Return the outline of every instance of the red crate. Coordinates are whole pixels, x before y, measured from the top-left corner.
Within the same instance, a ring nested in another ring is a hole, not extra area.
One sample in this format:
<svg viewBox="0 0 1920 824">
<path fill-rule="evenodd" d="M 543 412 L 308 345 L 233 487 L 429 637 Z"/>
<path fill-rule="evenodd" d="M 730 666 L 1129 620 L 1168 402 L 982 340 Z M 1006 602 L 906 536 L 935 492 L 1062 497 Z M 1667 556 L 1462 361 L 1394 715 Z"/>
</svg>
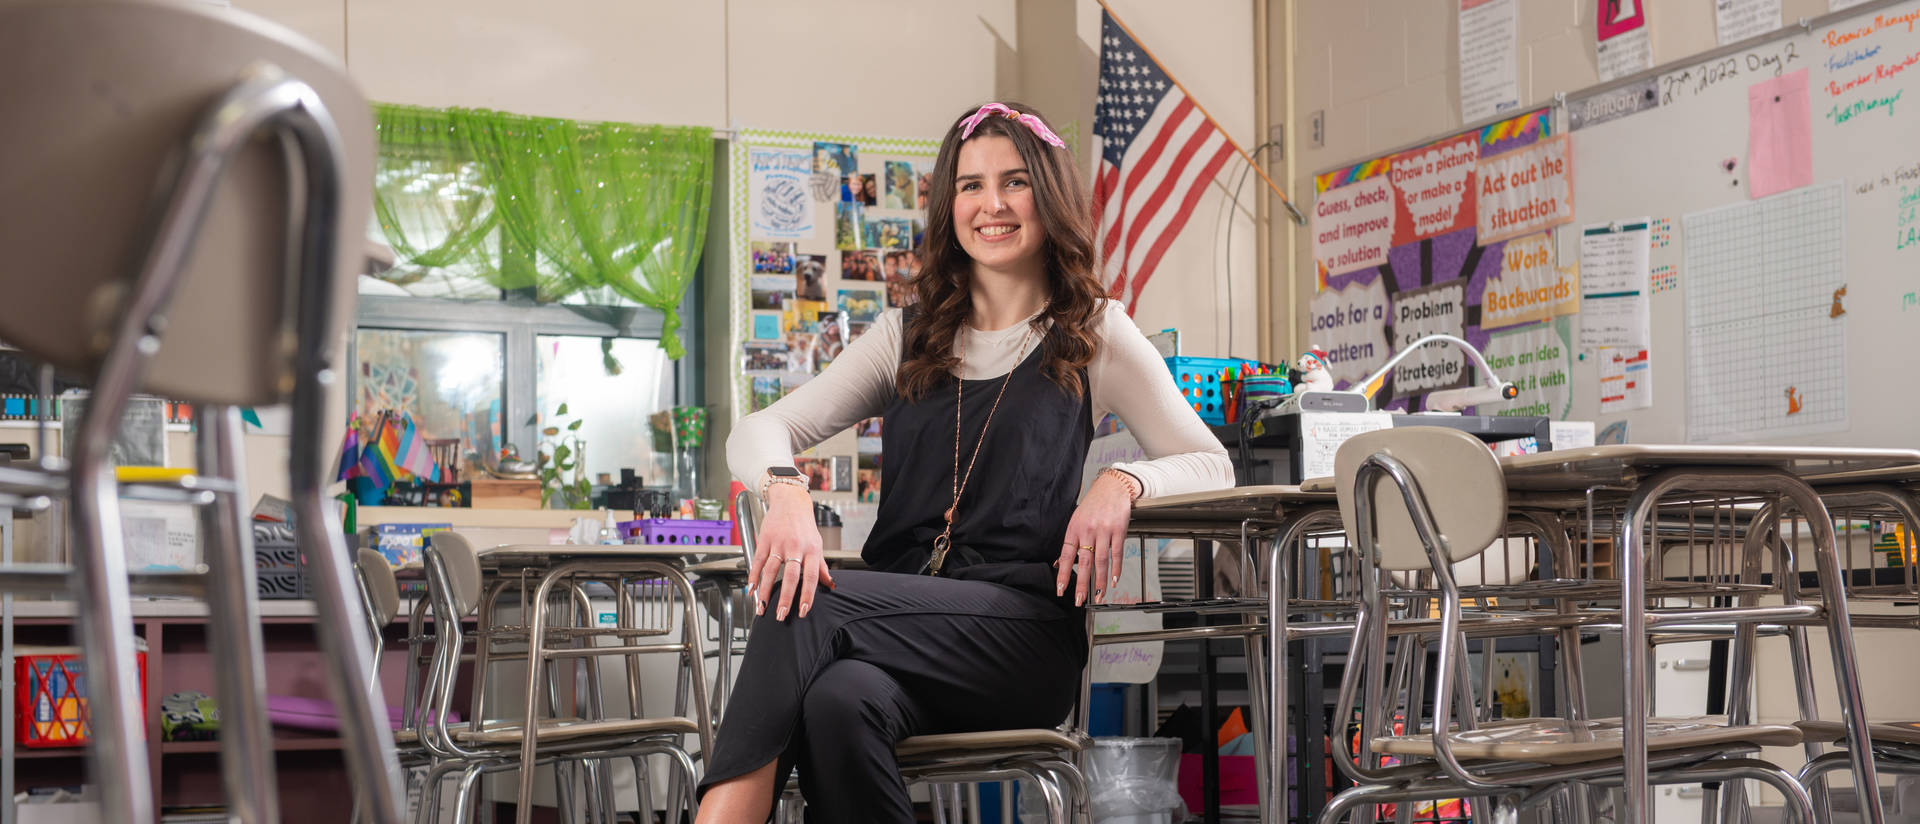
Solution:
<svg viewBox="0 0 1920 824">
<path fill-rule="evenodd" d="M 82 746 L 90 741 L 86 676 L 83 657 L 73 648 L 44 648 L 38 652 L 16 652 L 14 665 L 17 689 L 16 734 L 18 744 L 32 748 L 50 748 Z M 147 685 L 147 652 L 139 649 L 136 654 L 143 708 Z"/>
</svg>

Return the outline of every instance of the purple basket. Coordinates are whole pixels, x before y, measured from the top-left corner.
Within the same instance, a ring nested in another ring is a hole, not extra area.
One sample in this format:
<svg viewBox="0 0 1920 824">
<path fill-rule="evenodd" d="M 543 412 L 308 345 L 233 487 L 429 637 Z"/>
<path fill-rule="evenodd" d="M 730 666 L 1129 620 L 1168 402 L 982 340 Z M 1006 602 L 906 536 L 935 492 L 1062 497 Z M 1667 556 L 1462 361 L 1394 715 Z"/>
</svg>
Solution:
<svg viewBox="0 0 1920 824">
<path fill-rule="evenodd" d="M 722 546 L 727 545 L 731 538 L 732 522 L 727 520 L 665 519 L 646 519 L 622 522 L 617 525 L 621 540 L 627 544 L 648 544 Z"/>
</svg>

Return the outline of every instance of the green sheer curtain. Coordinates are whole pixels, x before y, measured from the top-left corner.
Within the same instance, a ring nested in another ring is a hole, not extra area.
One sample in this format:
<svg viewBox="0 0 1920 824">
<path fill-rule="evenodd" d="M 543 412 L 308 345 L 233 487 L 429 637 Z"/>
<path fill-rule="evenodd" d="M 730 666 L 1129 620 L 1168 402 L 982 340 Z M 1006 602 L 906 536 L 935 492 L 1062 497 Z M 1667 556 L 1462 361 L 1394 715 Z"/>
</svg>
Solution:
<svg viewBox="0 0 1920 824">
<path fill-rule="evenodd" d="M 467 268 L 491 282 L 500 251 L 494 235 L 498 225 L 491 187 L 485 183 L 486 174 L 456 136 L 454 116 L 448 111 L 402 106 L 377 106 L 376 125 L 380 146 L 376 170 L 375 220 L 398 261 L 407 263 L 389 278 L 405 283 L 420 278 L 425 270 Z"/>
<path fill-rule="evenodd" d="M 437 110 L 380 105 L 382 173 L 392 175 L 375 190 L 380 224 L 401 260 L 426 267 L 464 263 L 500 289 L 533 289 L 540 301 L 556 301 L 574 294 L 614 293 L 664 314 L 661 346 L 672 359 L 684 355 L 677 309 L 697 265 L 711 201 L 712 131 L 702 128 L 586 122 L 467 109 Z M 472 180 L 478 195 L 455 186 L 448 202 L 418 204 L 436 184 L 445 189 L 454 181 Z"/>
</svg>

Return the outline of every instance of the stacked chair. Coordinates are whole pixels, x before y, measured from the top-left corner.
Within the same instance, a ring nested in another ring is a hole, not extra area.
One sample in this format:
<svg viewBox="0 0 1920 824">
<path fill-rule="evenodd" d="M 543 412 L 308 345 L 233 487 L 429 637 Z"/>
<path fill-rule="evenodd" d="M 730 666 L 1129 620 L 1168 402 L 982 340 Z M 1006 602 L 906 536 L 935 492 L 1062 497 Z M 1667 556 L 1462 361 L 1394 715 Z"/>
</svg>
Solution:
<svg viewBox="0 0 1920 824">
<path fill-rule="evenodd" d="M 1500 536 L 1510 514 L 1499 462 L 1476 438 L 1441 427 L 1409 427 L 1359 435 L 1345 443 L 1335 457 L 1339 504 L 1350 544 L 1357 549 L 1363 593 L 1335 717 L 1360 717 L 1359 746 L 1349 753 L 1343 735 L 1335 735 L 1336 760 L 1358 786 L 1337 795 L 1320 820 L 1338 822 L 1352 812 L 1370 816 L 1373 804 L 1462 797 L 1474 798 L 1476 821 L 1509 821 L 1516 810 L 1549 803 L 1562 815 L 1585 816 L 1585 804 L 1570 803 L 1586 788 L 1619 785 L 1622 775 L 1620 722 L 1616 719 L 1527 718 L 1480 722 L 1466 663 L 1466 640 L 1477 620 L 1463 617 L 1462 588 L 1454 576 L 1459 563 L 1474 558 Z M 1809 796 L 1794 776 L 1751 756 L 1761 745 L 1788 746 L 1801 742 L 1800 730 L 1789 725 L 1729 725 L 1710 718 L 1654 718 L 1647 723 L 1649 760 L 1654 783 L 1690 783 L 1753 779 L 1780 790 L 1795 821 L 1814 820 Z M 1438 647 L 1438 667 L 1428 694 L 1417 686 L 1422 679 L 1387 661 L 1389 638 L 1432 640 Z M 1396 710 L 1404 716 L 1404 728 L 1394 729 Z M 1429 604 L 1440 612 L 1437 626 L 1429 617 Z"/>
<path fill-rule="evenodd" d="M 631 760 L 640 788 L 638 795 L 643 809 L 650 807 L 647 756 L 665 755 L 674 773 L 668 820 L 678 820 L 679 810 L 693 811 L 694 766 L 681 741 L 690 734 L 705 742 L 704 728 L 694 719 L 678 715 L 655 718 L 639 717 L 638 653 L 627 647 L 610 648 L 608 653 L 625 659 L 632 716 L 608 719 L 600 700 L 598 654 L 585 654 L 597 638 L 615 637 L 627 643 L 643 637 L 667 638 L 673 621 L 647 620 L 649 616 L 681 617 L 644 602 L 660 596 L 649 582 L 615 577 L 608 582 L 620 600 L 618 628 L 594 629 L 584 581 L 570 581 L 546 614 L 559 617 L 544 629 L 549 655 L 526 665 L 546 668 L 544 703 L 548 717 L 536 717 L 536 746 L 533 766 L 522 761 L 527 726 L 517 715 L 519 704 L 506 705 L 486 694 L 494 666 L 510 662 L 527 662 L 524 646 L 530 627 L 503 623 L 500 606 L 504 595 L 521 595 L 524 612 L 538 608 L 526 600 L 524 583 L 515 578 L 485 584 L 479 554 L 460 533 L 438 533 L 423 552 L 434 619 L 430 671 L 423 691 L 416 735 L 430 762 L 423 819 L 438 822 L 441 781 L 458 775 L 455 821 L 473 821 L 480 776 L 545 764 L 585 766 L 584 808 L 589 821 L 613 821 L 611 763 L 620 759 Z M 562 659 L 588 658 L 588 696 L 578 703 L 585 717 L 560 716 L 567 703 L 553 674 Z M 450 723 L 461 661 L 470 657 L 473 662 L 471 706 L 475 722 Z M 573 784 L 570 769 L 556 769 L 556 794 L 564 820 L 572 820 Z M 697 644 L 689 653 L 680 642 L 663 641 L 664 649 L 698 661 Z M 463 621 L 478 611 L 481 621 L 469 632 Z"/>
<path fill-rule="evenodd" d="M 232 816 L 243 822 L 279 821 L 264 686 L 238 407 L 288 403 L 292 412 L 290 482 L 300 543 L 307 559 L 350 778 L 370 821 L 391 824 L 401 818 L 399 771 L 380 698 L 370 691 L 373 660 L 356 602 L 351 560 L 324 485 L 338 431 L 341 337 L 349 319 L 371 197 L 374 146 L 369 105 L 334 59 L 291 33 L 243 14 L 202 4 L 104 0 L 22 0 L 0 5 L 0 74 L 12 79 L 0 94 L 1 199 L 8 207 L 0 238 L 8 256 L 0 308 L 0 339 L 92 386 L 71 455 L 5 468 L 0 495 L 31 508 L 61 497 L 69 501 L 71 567 L 9 568 L 0 581 L 13 590 L 66 591 L 75 599 L 91 685 L 92 781 L 100 787 L 103 821 L 146 824 L 155 820 L 155 793 L 148 766 L 118 499 L 135 496 L 200 504 L 207 572 L 140 586 L 205 596 L 222 716 L 223 784 Z M 135 485 L 120 483 L 108 456 L 121 417 L 136 392 L 197 404 L 199 475 Z"/>
</svg>

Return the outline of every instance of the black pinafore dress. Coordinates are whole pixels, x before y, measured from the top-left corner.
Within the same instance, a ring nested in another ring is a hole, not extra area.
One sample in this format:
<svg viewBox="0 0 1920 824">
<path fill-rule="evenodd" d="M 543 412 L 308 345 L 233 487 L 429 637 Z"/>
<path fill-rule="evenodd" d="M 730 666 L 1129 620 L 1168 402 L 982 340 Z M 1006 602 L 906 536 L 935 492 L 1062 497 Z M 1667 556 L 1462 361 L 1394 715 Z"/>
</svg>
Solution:
<svg viewBox="0 0 1920 824">
<path fill-rule="evenodd" d="M 912 810 L 893 758 L 893 744 L 910 735 L 1053 726 L 1064 720 L 1074 701 L 1087 654 L 1084 612 L 1056 594 L 1054 567 L 1080 490 L 1082 469 L 1092 435 L 1090 387 L 1076 394 L 1054 384 L 1039 369 L 1054 334 L 1048 332 L 1012 370 L 958 508 L 951 549 L 940 578 L 924 574 L 953 492 L 955 393 L 950 381 L 912 402 L 897 396 L 883 414 L 884 481 L 876 524 L 861 553 L 870 570 L 837 572 L 835 590 L 819 589 L 808 617 L 775 621 L 772 595 L 766 615 L 757 616 L 701 789 L 779 760 L 778 776 L 797 765 L 810 821 L 912 821 Z M 962 474 L 1000 388 L 999 377 L 966 381 L 960 428 Z M 902 326 L 917 319 L 909 308 Z"/>
</svg>

